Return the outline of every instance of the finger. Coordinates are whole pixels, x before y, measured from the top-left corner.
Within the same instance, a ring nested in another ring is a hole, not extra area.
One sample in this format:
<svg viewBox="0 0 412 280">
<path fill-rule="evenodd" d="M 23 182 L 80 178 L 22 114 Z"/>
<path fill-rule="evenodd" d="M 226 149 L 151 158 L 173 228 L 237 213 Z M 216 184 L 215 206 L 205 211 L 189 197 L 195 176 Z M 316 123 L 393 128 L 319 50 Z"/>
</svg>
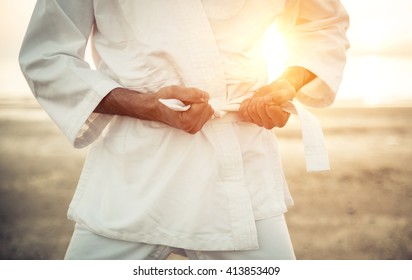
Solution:
<svg viewBox="0 0 412 280">
<path fill-rule="evenodd" d="M 271 106 L 266 106 L 266 111 L 273 125 L 273 127 L 281 127 L 285 126 L 290 116 L 290 113 L 283 111 L 281 107 L 276 105 L 269 105 Z"/>
<path fill-rule="evenodd" d="M 210 120 L 214 113 L 214 111 L 212 107 L 209 104 L 205 103 L 207 104 L 202 104 L 199 109 L 200 110 L 200 114 L 193 128 L 190 132 L 191 133 L 195 133 L 201 130 L 206 122 Z"/>
<path fill-rule="evenodd" d="M 180 100 L 187 103 L 206 103 L 209 101 L 210 97 L 208 93 L 204 91 L 197 88 L 183 88 L 183 91 L 181 92 L 182 96 Z"/>
<path fill-rule="evenodd" d="M 272 129 L 274 126 L 273 122 L 268 113 L 266 109 L 267 106 L 265 104 L 263 100 L 263 98 L 259 98 L 258 102 L 257 103 L 257 112 L 262 122 L 264 128 L 265 127 L 267 129 Z"/>
<path fill-rule="evenodd" d="M 213 110 L 211 106 L 207 103 L 196 103 L 191 105 L 193 106 L 183 115 L 184 119 L 183 120 L 182 129 L 189 133 L 193 134 L 201 130 L 204 125 L 212 116 L 214 111 Z"/>
<path fill-rule="evenodd" d="M 251 102 L 250 103 L 247 108 L 247 110 L 249 117 L 253 123 L 257 124 L 257 125 L 262 127 L 263 125 L 263 123 L 258 113 L 258 98 L 252 98 Z"/>
<path fill-rule="evenodd" d="M 248 111 L 248 107 L 252 99 L 246 99 L 241 103 L 239 111 L 243 119 L 248 122 L 252 122 L 252 120 L 249 115 Z"/>
<path fill-rule="evenodd" d="M 165 99 L 170 98 L 174 98 L 180 100 L 185 103 L 188 104 L 196 103 L 207 102 L 210 98 L 208 93 L 199 89 L 195 88 L 189 88 L 178 86 L 172 85 L 174 86 L 168 86 L 164 88 L 162 88 L 159 92 L 160 97 Z"/>
<path fill-rule="evenodd" d="M 213 115 L 214 112 L 211 106 L 210 105 L 206 105 L 208 106 L 203 110 L 203 114 L 199 117 L 193 128 L 189 133 L 195 133 L 201 130 L 206 123 L 210 120 Z"/>
</svg>

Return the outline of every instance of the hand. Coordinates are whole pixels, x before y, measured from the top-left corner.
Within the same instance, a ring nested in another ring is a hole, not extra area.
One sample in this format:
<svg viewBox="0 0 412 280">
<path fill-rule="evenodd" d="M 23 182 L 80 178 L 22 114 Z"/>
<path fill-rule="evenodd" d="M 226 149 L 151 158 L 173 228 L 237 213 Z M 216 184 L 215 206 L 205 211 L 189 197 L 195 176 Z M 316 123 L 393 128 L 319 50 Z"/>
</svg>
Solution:
<svg viewBox="0 0 412 280">
<path fill-rule="evenodd" d="M 198 132 L 214 113 L 212 108 L 208 103 L 209 95 L 205 92 L 195 88 L 188 88 L 177 86 L 167 86 L 152 94 L 144 94 L 125 88 L 115 88 L 106 95 L 93 111 L 97 113 L 127 116 L 144 120 L 156 121 L 164 123 L 192 134 Z M 158 101 L 161 98 L 175 98 L 180 100 L 187 104 L 191 104 L 191 108 L 185 112 L 178 112 L 170 109 Z"/>
<path fill-rule="evenodd" d="M 287 80 L 281 79 L 259 89 L 252 98 L 246 100 L 241 103 L 240 112 L 245 120 L 254 123 L 259 126 L 267 129 L 271 129 L 275 127 L 283 127 L 287 122 L 291 114 L 283 111 L 280 105 L 293 99 L 295 95 L 295 89 Z"/>
<path fill-rule="evenodd" d="M 194 134 L 200 130 L 203 126 L 212 116 L 214 112 L 210 105 L 208 104 L 209 96 L 207 93 L 196 88 L 188 88 L 177 86 L 168 86 L 161 89 L 154 95 L 156 98 L 156 111 L 155 119 L 171 126 L 185 131 L 191 134 Z M 175 98 L 180 100 L 186 104 L 190 104 L 191 106 L 189 110 L 182 112 L 174 111 L 157 101 L 162 98 L 164 99 Z"/>
</svg>

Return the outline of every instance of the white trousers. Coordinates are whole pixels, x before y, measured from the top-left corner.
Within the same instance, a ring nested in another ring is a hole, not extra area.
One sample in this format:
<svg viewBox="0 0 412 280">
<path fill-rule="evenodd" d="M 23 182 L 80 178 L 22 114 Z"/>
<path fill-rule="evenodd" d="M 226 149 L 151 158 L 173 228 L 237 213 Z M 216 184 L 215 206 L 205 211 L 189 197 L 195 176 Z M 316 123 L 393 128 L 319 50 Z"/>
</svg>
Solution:
<svg viewBox="0 0 412 280">
<path fill-rule="evenodd" d="M 195 260 L 266 260 L 284 259 L 288 260 L 295 259 L 295 257 L 284 215 L 278 216 L 256 221 L 256 226 L 258 235 L 259 249 L 254 250 L 234 251 L 197 251 L 171 247 L 167 246 L 142 243 L 111 239 L 98 235 L 89 231 L 83 227 L 77 224 L 64 259 L 107 259 L 112 260 L 116 259 L 127 260 L 165 260 L 172 253 L 186 256 L 190 259 Z"/>
</svg>

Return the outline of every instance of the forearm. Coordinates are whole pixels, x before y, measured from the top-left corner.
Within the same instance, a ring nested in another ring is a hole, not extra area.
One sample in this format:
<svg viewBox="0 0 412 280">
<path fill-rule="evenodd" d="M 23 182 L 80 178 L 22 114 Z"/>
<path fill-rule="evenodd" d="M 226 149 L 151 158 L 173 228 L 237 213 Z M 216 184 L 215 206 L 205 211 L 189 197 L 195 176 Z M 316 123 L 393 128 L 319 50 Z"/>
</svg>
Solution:
<svg viewBox="0 0 412 280">
<path fill-rule="evenodd" d="M 146 120 L 156 120 L 156 97 L 152 94 L 143 94 L 124 88 L 115 88 L 105 96 L 95 109 L 94 112 L 99 113 L 106 114 L 127 116 L 141 119 Z"/>
</svg>

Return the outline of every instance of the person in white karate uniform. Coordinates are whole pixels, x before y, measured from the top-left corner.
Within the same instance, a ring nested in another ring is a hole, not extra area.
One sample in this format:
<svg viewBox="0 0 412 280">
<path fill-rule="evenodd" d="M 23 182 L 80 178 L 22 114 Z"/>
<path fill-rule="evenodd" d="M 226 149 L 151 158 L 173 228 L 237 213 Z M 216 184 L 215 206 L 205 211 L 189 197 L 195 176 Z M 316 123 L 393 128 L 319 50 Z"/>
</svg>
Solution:
<svg viewBox="0 0 412 280">
<path fill-rule="evenodd" d="M 172 252 L 183 253 L 191 259 L 291 259 L 295 258 L 284 216 L 288 206 L 293 203 L 284 176 L 275 135 L 271 128 L 284 126 L 290 116 L 281 105 L 295 98 L 306 106 L 323 107 L 333 103 L 342 75 L 348 42 L 345 34 L 349 21 L 346 11 L 338 0 L 182 0 L 176 1 L 42 0 L 38 0 L 33 13 L 19 56 L 21 68 L 37 100 L 76 149 L 91 145 L 77 188 L 68 211 L 68 218 L 76 222 L 74 232 L 65 259 L 164 259 Z M 290 56 L 284 73 L 274 81 L 268 81 L 262 47 L 264 33 L 275 21 L 285 35 Z M 182 112 L 160 101 L 176 99 L 191 107 Z M 87 42 L 91 44 L 96 69 L 92 69 L 84 59 Z"/>
</svg>

